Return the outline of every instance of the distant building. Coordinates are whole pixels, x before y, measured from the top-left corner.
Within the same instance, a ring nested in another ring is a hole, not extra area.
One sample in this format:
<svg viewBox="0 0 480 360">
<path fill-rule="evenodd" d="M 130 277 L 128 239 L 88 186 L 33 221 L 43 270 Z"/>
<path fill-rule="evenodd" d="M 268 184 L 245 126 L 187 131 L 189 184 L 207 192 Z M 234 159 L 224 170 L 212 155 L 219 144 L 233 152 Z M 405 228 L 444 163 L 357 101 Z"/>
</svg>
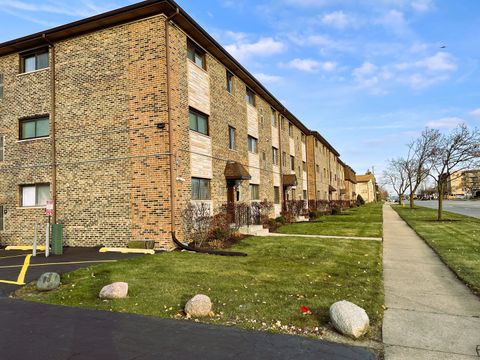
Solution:
<svg viewBox="0 0 480 360">
<path fill-rule="evenodd" d="M 364 175 L 356 175 L 356 180 L 357 182 L 356 186 L 356 190 L 357 194 L 361 196 L 365 201 L 367 203 L 374 202 L 378 199 L 376 195 L 377 191 L 376 180 L 374 174 L 369 171 Z"/>
<path fill-rule="evenodd" d="M 467 170 L 455 172 L 451 174 L 448 178 L 447 189 L 449 196 L 454 197 L 464 197 L 469 198 L 476 197 L 480 197 L 480 169 L 473 169 L 471 170 Z"/>
</svg>

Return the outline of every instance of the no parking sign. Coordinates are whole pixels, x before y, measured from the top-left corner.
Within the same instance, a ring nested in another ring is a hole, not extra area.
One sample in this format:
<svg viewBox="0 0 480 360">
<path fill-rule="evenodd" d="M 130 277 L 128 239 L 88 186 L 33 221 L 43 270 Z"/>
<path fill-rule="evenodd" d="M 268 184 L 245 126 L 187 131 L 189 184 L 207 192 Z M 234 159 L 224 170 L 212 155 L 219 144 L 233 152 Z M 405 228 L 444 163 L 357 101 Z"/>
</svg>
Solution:
<svg viewBox="0 0 480 360">
<path fill-rule="evenodd" d="M 47 200 L 46 204 L 45 213 L 46 216 L 52 216 L 54 212 L 54 204 L 53 200 Z"/>
</svg>

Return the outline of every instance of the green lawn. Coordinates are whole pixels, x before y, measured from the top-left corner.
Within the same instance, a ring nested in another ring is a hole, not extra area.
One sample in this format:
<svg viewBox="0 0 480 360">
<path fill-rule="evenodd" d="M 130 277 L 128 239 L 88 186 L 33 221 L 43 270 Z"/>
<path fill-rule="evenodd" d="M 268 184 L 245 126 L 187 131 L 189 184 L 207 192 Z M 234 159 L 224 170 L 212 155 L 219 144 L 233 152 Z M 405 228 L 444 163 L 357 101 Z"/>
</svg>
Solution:
<svg viewBox="0 0 480 360">
<path fill-rule="evenodd" d="M 480 295 L 480 219 L 447 212 L 444 213 L 445 219 L 440 222 L 436 221 L 437 210 L 420 207 L 411 210 L 407 207 L 403 208 L 397 205 L 393 207 L 399 214 L 437 253 L 448 266 L 475 292 Z"/>
<path fill-rule="evenodd" d="M 373 330 L 367 335 L 378 338 L 382 315 L 383 297 L 381 242 L 284 237 L 252 237 L 244 240 L 233 248 L 248 253 L 247 257 L 224 257 L 186 252 L 174 252 L 136 258 L 87 268 L 63 275 L 61 288 L 49 293 L 38 293 L 31 284 L 17 292 L 17 296 L 29 300 L 79 307 L 143 314 L 171 318 L 180 318 L 184 304 L 189 298 L 198 293 L 207 294 L 213 300 L 215 316 L 200 321 L 270 331 L 315 336 L 323 329 L 328 328 L 328 308 L 334 302 L 344 299 L 351 301 L 366 309 L 370 317 Z M 97 297 L 102 286 L 115 281 L 125 281 L 129 283 L 129 298 L 104 302 Z M 298 308 L 303 305 L 310 307 L 314 315 L 303 315 Z"/>
<path fill-rule="evenodd" d="M 374 237 L 382 237 L 382 203 L 375 203 L 349 209 L 345 211 L 340 215 L 331 215 L 323 216 L 314 221 L 290 224 L 280 227 L 276 232 L 287 234 L 303 234 L 322 235 L 345 236 Z"/>
</svg>

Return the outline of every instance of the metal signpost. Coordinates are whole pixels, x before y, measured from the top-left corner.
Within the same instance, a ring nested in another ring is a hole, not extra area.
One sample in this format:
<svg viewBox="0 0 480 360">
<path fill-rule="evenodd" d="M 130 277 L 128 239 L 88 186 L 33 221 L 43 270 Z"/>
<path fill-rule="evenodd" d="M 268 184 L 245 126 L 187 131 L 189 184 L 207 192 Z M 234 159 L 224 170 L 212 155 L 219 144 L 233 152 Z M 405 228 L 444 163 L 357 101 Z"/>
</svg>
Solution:
<svg viewBox="0 0 480 360">
<path fill-rule="evenodd" d="M 45 215 L 48 216 L 48 222 L 46 226 L 46 233 L 45 252 L 45 256 L 48 257 L 49 255 L 49 248 L 50 232 L 50 228 L 51 216 L 53 215 L 54 211 L 54 204 L 53 200 L 47 200 L 45 211 Z"/>
</svg>

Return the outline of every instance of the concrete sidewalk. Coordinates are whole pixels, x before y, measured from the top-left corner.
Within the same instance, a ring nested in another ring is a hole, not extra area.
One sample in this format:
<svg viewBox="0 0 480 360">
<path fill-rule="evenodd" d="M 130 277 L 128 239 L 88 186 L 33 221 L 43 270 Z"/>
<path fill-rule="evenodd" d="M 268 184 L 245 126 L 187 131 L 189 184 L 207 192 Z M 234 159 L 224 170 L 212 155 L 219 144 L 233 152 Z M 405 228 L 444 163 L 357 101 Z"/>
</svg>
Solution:
<svg viewBox="0 0 480 360">
<path fill-rule="evenodd" d="M 383 326 L 383 338 L 385 345 L 385 360 L 412 359 L 466 359 L 479 359 L 476 348 L 480 343 L 480 300 L 461 282 L 454 275 L 425 243 L 399 216 L 389 205 L 384 205 L 384 278 L 386 311 Z"/>
</svg>

